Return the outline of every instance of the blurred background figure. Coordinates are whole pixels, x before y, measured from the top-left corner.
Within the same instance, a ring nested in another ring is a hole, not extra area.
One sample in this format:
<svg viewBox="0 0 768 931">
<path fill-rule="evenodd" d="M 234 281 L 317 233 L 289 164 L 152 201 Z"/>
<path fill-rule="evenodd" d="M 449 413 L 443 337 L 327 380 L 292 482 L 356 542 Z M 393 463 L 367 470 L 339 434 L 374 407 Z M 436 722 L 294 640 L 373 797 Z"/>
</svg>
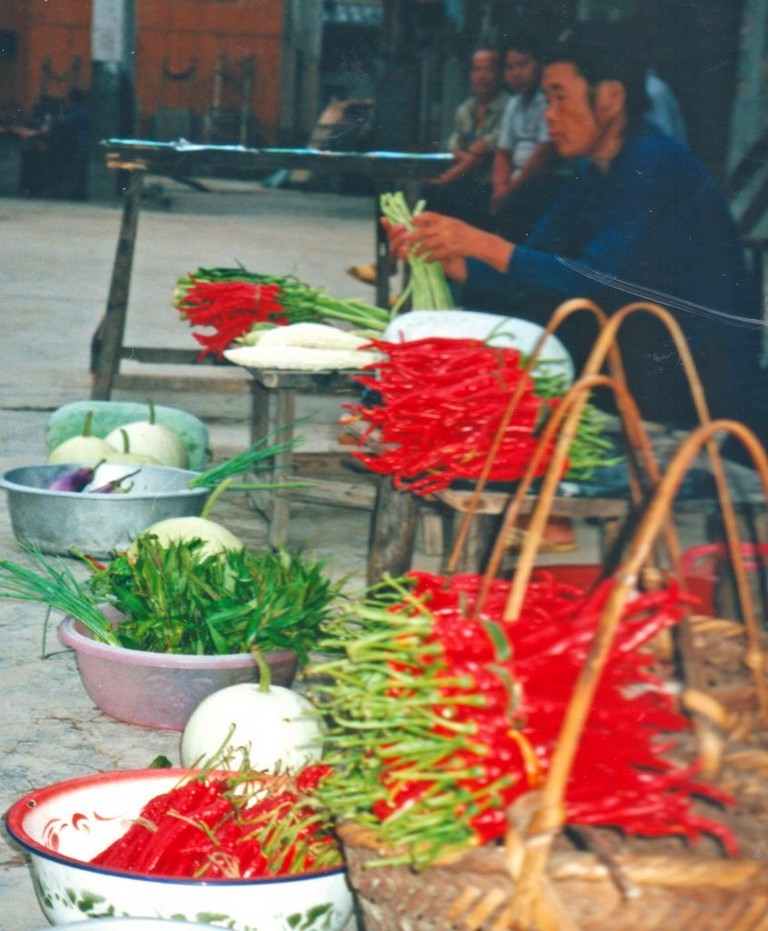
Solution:
<svg viewBox="0 0 768 931">
<path fill-rule="evenodd" d="M 495 225 L 489 209 L 492 190 L 493 159 L 498 141 L 503 113 L 510 98 L 502 83 L 501 56 L 496 48 L 479 48 L 472 56 L 469 77 L 472 94 L 458 106 L 454 115 L 453 130 L 445 145 L 454 155 L 455 163 L 439 176 L 424 183 L 419 196 L 426 202 L 427 209 L 460 219 L 484 229 L 491 229 Z M 372 286 L 376 280 L 376 268 L 373 263 L 350 266 L 346 271 L 353 277 Z"/>
<path fill-rule="evenodd" d="M 650 104 L 645 116 L 647 120 L 667 135 L 684 145 L 688 144 L 686 124 L 681 109 L 675 96 L 667 83 L 658 76 L 652 68 L 646 72 L 645 88 Z"/>
<path fill-rule="evenodd" d="M 495 229 L 498 234 L 513 242 L 524 242 L 537 218 L 550 206 L 564 178 L 564 166 L 550 140 L 545 120 L 546 100 L 540 86 L 542 63 L 542 44 L 535 35 L 519 33 L 505 51 L 503 72 L 504 82 L 512 96 L 505 109 L 492 168 L 492 194 L 489 210 L 496 218 Z"/>
<path fill-rule="evenodd" d="M 87 92 L 75 88 L 70 90 L 62 106 L 46 108 L 45 117 L 35 127 L 16 127 L 14 131 L 25 142 L 20 165 L 19 194 L 32 197 L 46 197 L 86 201 L 88 194 L 88 167 L 91 145 L 90 111 Z"/>
<path fill-rule="evenodd" d="M 421 192 L 428 208 L 472 223 L 483 228 L 491 228 L 492 224 L 488 208 L 492 191 L 492 168 L 504 111 L 509 100 L 509 95 L 502 85 L 501 57 L 497 49 L 483 48 L 473 53 L 469 77 L 472 94 L 455 111 L 453 131 L 447 142 L 447 147 L 455 157 L 455 164 L 440 176 L 425 183 Z"/>
</svg>

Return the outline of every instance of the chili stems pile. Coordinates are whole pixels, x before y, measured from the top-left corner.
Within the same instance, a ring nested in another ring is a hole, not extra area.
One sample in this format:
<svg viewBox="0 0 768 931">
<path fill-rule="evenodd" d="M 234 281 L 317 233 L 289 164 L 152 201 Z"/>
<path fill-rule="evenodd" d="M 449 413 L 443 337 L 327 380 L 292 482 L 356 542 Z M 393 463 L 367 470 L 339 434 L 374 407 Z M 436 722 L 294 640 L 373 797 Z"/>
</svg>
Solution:
<svg viewBox="0 0 768 931">
<path fill-rule="evenodd" d="M 441 577 L 417 572 L 372 594 L 323 646 L 345 651 L 345 656 L 310 668 L 329 682 L 316 688 L 313 699 L 332 721 L 324 758 L 335 765 L 335 773 L 317 791 L 338 819 L 354 821 L 373 830 L 378 840 L 394 853 L 382 861 L 425 868 L 442 855 L 503 837 L 507 806 L 521 794 L 540 785 L 548 771 L 570 695 L 596 629 L 609 582 L 589 596 L 546 575 L 529 585 L 521 618 L 509 625 L 502 620 L 509 583 L 496 581 L 482 613 L 476 620 L 470 613 L 481 580 L 476 576 Z M 691 809 L 694 794 L 725 801 L 716 791 L 693 780 L 691 770 L 670 763 L 663 754 L 671 747 L 669 733 L 687 728 L 687 720 L 674 711 L 671 700 L 649 668 L 652 660 L 644 645 L 685 613 L 686 598 L 674 587 L 638 596 L 628 604 L 571 775 L 565 802 L 570 823 L 613 826 L 634 834 L 680 834 L 694 839 L 702 830 L 716 834 L 731 853 L 734 839 L 720 824 L 696 816 Z"/>
</svg>

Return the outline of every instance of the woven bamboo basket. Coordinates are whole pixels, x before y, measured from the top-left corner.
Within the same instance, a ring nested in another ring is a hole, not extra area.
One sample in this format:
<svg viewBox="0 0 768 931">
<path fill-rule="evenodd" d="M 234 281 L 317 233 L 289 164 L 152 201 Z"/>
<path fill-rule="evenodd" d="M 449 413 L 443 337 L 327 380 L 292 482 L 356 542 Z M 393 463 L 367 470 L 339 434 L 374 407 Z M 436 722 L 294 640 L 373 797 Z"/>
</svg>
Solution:
<svg viewBox="0 0 768 931">
<path fill-rule="evenodd" d="M 513 621 L 519 611 L 578 419 L 593 387 L 604 384 L 614 391 L 627 443 L 627 461 L 636 522 L 613 572 L 611 592 L 560 730 L 558 744 L 543 787 L 520 797 L 510 808 L 505 842 L 442 858 L 425 870 L 369 864 L 397 852 L 383 849 L 372 832 L 350 822 L 339 827 L 350 875 L 367 931 L 637 931 L 684 928 L 688 931 L 768 931 L 768 870 L 763 829 L 768 828 L 768 696 L 764 636 L 757 619 L 742 554 L 739 526 L 716 439 L 724 434 L 735 436 L 748 449 L 768 500 L 768 455 L 749 429 L 733 421 L 711 421 L 703 391 L 682 333 L 669 313 L 656 305 L 631 304 L 609 319 L 592 302 L 576 300 L 559 307 L 540 343 L 571 314 L 585 309 L 596 317 L 601 328 L 585 370 L 547 426 L 536 455 L 554 439 L 554 452 L 518 557 L 504 619 Z M 726 858 L 711 840 L 693 847 L 675 839 L 627 839 L 609 829 L 579 829 L 565 824 L 565 786 L 626 599 L 636 587 L 659 585 L 672 574 L 685 586 L 680 570 L 681 550 L 672 515 L 675 494 L 688 470 L 703 451 L 708 455 L 717 490 L 743 622 L 689 615 L 671 637 L 660 637 L 653 650 L 673 670 L 670 683 L 693 722 L 689 750 L 703 777 L 727 791 L 738 801 L 729 823 L 742 847 L 739 858 Z M 657 462 L 637 408 L 625 385 L 617 338 L 623 319 L 635 312 L 654 313 L 667 328 L 685 368 L 701 423 L 682 443 L 664 470 Z M 536 456 L 508 507 L 482 584 L 491 586 L 537 467 Z M 472 512 L 471 503 L 448 565 L 456 564 Z M 495 454 L 493 448 L 475 492 L 479 500 Z M 517 398 L 512 397 L 498 439 L 511 418 Z"/>
</svg>

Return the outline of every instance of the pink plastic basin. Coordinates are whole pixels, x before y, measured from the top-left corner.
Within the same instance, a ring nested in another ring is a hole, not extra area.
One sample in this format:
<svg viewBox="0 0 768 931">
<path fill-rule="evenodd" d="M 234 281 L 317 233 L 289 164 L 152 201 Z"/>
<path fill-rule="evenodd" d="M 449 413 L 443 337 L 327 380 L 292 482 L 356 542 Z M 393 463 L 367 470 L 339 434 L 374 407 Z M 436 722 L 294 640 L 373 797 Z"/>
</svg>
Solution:
<svg viewBox="0 0 768 931">
<path fill-rule="evenodd" d="M 59 626 L 59 638 L 62 644 L 75 650 L 78 667 L 83 684 L 89 696 L 101 711 L 119 720 L 156 729 L 182 730 L 191 714 L 202 700 L 214 692 L 233 684 L 259 680 L 258 666 L 249 653 L 211 656 L 165 654 L 133 650 L 97 642 L 80 622 L 68 616 Z M 273 684 L 290 687 L 298 668 L 298 659 L 294 651 L 284 650 L 264 653 L 271 672 Z"/>
</svg>

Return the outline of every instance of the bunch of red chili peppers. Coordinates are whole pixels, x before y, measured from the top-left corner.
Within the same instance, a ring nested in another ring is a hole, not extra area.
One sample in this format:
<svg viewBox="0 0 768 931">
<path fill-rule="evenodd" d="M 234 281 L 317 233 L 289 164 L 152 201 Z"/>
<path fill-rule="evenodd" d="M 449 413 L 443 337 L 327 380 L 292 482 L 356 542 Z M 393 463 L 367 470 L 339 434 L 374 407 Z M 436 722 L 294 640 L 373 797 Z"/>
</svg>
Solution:
<svg viewBox="0 0 768 931">
<path fill-rule="evenodd" d="M 307 767 L 294 777 L 276 777 L 270 781 L 257 774 L 235 773 L 193 778 L 150 800 L 125 834 L 89 862 L 106 868 L 159 876 L 204 879 L 246 879 L 318 872 L 338 867 L 341 863 L 340 850 L 326 818 L 306 801 L 320 781 L 328 776 L 329 768 L 320 764 Z"/>
<path fill-rule="evenodd" d="M 194 338 L 204 347 L 198 358 L 214 353 L 219 359 L 232 343 L 260 325 L 277 325 L 329 319 L 336 319 L 364 329 L 382 330 L 390 320 L 388 312 L 359 301 L 336 299 L 292 276 L 272 276 L 249 271 L 243 268 L 199 268 L 194 274 L 178 279 L 173 296 L 173 304 L 192 327 L 211 329 L 211 333 L 194 333 Z"/>
<path fill-rule="evenodd" d="M 400 342 L 372 342 L 383 358 L 367 367 L 372 373 L 357 377 L 374 401 L 344 405 L 350 413 L 346 420 L 364 420 L 368 426 L 359 437 L 356 457 L 374 472 L 392 475 L 395 488 L 425 495 L 445 488 L 457 479 L 476 479 L 482 471 L 511 395 L 522 381 L 525 385 L 493 463 L 489 478 L 498 481 L 517 481 L 522 475 L 538 443 L 537 431 L 561 398 L 544 396 L 543 384 L 525 371 L 520 351 L 509 348 L 495 348 L 475 339 L 430 338 Z M 567 469 L 577 461 L 580 469 L 604 460 L 606 444 L 599 436 L 600 428 L 585 420 L 580 426 Z M 552 449 L 542 457 L 536 474 L 544 474 Z M 375 453 L 363 450 L 373 435 L 377 444 Z"/>
<path fill-rule="evenodd" d="M 234 340 L 251 330 L 253 326 L 262 323 L 284 325 L 288 323 L 283 306 L 280 302 L 280 287 L 276 284 L 266 284 L 237 281 L 224 282 L 210 281 L 199 281 L 194 279 L 178 305 L 183 315 L 192 327 L 211 328 L 213 333 L 193 333 L 194 338 L 204 347 L 198 359 L 214 352 L 219 359 Z"/>
<path fill-rule="evenodd" d="M 385 861 L 424 868 L 443 854 L 502 838 L 506 827 L 506 809 L 516 797 L 540 785 L 549 769 L 570 695 L 593 638 L 610 583 L 604 583 L 591 594 L 562 584 L 544 570 L 529 586 L 520 618 L 510 623 L 502 621 L 509 583 L 496 581 L 477 619 L 471 615 L 480 580 L 477 576 L 442 577 L 413 572 L 395 595 L 373 596 L 355 611 L 356 628 L 340 626 L 335 640 L 325 645 L 346 651 L 345 657 L 316 667 L 331 683 L 318 689 L 316 700 L 332 721 L 327 758 L 337 769 L 317 790 L 336 816 L 369 826 L 386 848 L 406 850 Z M 632 834 L 698 836 L 703 830 L 718 836 L 728 852 L 736 852 L 733 838 L 723 826 L 693 813 L 693 796 L 703 796 L 722 804 L 728 799 L 694 779 L 693 769 L 670 763 L 664 755 L 673 746 L 668 734 L 688 727 L 651 668 L 652 656 L 642 646 L 681 617 L 689 600 L 672 583 L 667 589 L 639 595 L 628 603 L 572 769 L 566 796 L 567 821 L 573 824 L 614 826 Z"/>
</svg>

